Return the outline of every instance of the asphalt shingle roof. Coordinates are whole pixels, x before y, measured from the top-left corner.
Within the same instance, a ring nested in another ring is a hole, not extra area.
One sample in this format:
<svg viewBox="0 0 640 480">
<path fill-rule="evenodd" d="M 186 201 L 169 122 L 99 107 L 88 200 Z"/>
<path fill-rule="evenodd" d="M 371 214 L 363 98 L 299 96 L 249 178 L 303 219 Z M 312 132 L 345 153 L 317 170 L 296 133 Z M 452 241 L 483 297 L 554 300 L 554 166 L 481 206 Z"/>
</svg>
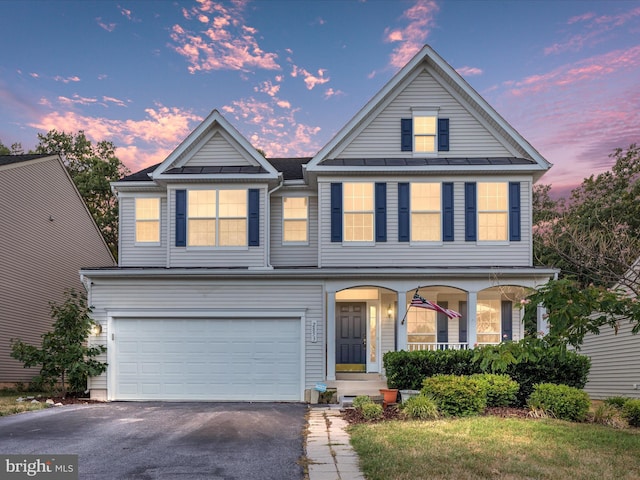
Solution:
<svg viewBox="0 0 640 480">
<path fill-rule="evenodd" d="M 25 154 L 21 155 L 0 155 L 0 166 L 11 164 L 18 163 L 40 158 L 48 157 L 54 154 Z"/>
</svg>

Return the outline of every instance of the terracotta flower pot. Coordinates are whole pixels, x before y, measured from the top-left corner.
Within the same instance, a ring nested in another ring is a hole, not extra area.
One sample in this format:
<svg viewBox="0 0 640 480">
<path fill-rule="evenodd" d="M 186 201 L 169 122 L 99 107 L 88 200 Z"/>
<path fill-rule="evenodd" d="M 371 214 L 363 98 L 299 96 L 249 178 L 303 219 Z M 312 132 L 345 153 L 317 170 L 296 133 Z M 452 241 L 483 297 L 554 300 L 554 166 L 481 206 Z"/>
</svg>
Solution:
<svg viewBox="0 0 640 480">
<path fill-rule="evenodd" d="M 385 404 L 396 403 L 398 394 L 398 389 L 380 389 L 379 391 L 383 396 L 383 400 Z"/>
</svg>

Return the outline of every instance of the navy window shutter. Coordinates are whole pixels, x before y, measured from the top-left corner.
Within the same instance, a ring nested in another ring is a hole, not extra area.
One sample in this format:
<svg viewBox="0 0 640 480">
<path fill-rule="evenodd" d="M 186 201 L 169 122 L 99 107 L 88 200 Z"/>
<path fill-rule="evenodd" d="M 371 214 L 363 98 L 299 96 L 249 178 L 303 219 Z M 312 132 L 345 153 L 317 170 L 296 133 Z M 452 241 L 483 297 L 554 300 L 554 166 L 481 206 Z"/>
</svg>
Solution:
<svg viewBox="0 0 640 480">
<path fill-rule="evenodd" d="M 437 343 L 445 343 L 445 344 L 449 342 L 448 335 L 448 323 L 449 319 L 447 315 L 441 312 L 437 312 Z M 448 302 L 444 301 L 445 302 L 439 302 L 439 305 L 443 308 L 448 308 Z M 439 348 L 444 348 L 444 345 Z"/>
<path fill-rule="evenodd" d="M 438 151 L 449 151 L 449 118 L 438 118 L 438 129 L 437 127 L 438 135 Z"/>
<path fill-rule="evenodd" d="M 476 212 L 477 208 L 476 182 L 467 182 L 465 185 L 465 241 L 476 241 L 477 235 L 477 223 Z"/>
<path fill-rule="evenodd" d="M 461 343 L 467 343 L 467 329 L 468 331 L 467 320 L 468 311 L 467 306 L 467 301 L 461 301 L 458 308 L 459 312 L 462 316 L 459 320 L 459 336 L 458 341 Z"/>
<path fill-rule="evenodd" d="M 513 307 L 511 301 L 502 301 L 501 306 L 502 328 L 502 341 L 511 341 L 513 333 L 512 328 L 513 323 L 512 320 Z"/>
<path fill-rule="evenodd" d="M 260 193 L 259 189 L 248 189 L 248 210 L 249 214 L 248 219 L 248 242 L 249 246 L 259 246 L 260 228 L 259 208 L 260 206 Z"/>
<path fill-rule="evenodd" d="M 176 197 L 175 224 L 176 231 L 175 232 L 175 247 L 186 247 L 186 230 L 187 232 L 186 223 L 186 190 L 176 190 L 175 193 Z"/>
<path fill-rule="evenodd" d="M 331 183 L 331 242 L 342 242 L 342 227 L 343 223 L 342 212 L 342 183 Z"/>
<path fill-rule="evenodd" d="M 446 242 L 450 242 L 454 241 L 454 191 L 452 182 L 447 182 L 442 184 L 442 226 L 443 236 L 442 240 Z"/>
<path fill-rule="evenodd" d="M 386 200 L 386 183 L 375 183 L 375 242 L 387 242 L 387 223 Z"/>
<path fill-rule="evenodd" d="M 413 151 L 413 118 L 402 118 L 401 121 L 401 151 Z"/>
<path fill-rule="evenodd" d="M 520 182 L 509 182 L 509 241 L 521 241 L 521 213 L 520 190 Z"/>
<path fill-rule="evenodd" d="M 410 242 L 410 183 L 398 183 L 398 242 Z"/>
</svg>

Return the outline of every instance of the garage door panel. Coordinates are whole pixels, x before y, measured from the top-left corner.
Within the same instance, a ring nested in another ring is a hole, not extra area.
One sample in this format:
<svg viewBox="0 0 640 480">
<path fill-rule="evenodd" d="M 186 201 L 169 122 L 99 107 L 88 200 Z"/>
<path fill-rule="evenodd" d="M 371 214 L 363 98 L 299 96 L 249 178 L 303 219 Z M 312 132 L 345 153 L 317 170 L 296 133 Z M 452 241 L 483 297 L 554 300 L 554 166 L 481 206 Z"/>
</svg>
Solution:
<svg viewBox="0 0 640 480">
<path fill-rule="evenodd" d="M 114 319 L 115 345 L 114 400 L 284 400 L 299 401 L 301 392 L 300 363 L 301 354 L 300 337 L 301 319 L 166 319 Z"/>
</svg>

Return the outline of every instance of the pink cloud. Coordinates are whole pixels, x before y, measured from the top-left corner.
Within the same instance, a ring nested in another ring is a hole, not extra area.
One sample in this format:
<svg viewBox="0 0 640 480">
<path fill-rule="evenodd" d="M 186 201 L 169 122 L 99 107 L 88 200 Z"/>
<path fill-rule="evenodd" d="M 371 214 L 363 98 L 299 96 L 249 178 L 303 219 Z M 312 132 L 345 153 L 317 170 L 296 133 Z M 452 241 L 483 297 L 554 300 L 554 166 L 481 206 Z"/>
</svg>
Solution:
<svg viewBox="0 0 640 480">
<path fill-rule="evenodd" d="M 592 12 L 588 12 L 577 16 L 571 17 L 566 23 L 570 25 L 578 22 L 582 22 L 587 21 L 595 17 L 597 15 L 596 14 Z"/>
<path fill-rule="evenodd" d="M 80 80 L 79 76 L 63 77 L 58 75 L 58 76 L 53 77 L 53 80 L 67 84 L 73 82 L 79 82 Z"/>
<path fill-rule="evenodd" d="M 481 75 L 483 74 L 483 70 L 479 68 L 475 67 L 464 66 L 457 69 L 456 70 L 460 75 L 465 76 L 474 76 Z"/>
<path fill-rule="evenodd" d="M 276 84 L 275 85 L 270 81 L 265 81 L 254 87 L 254 91 L 266 94 L 273 97 L 277 94 L 281 87 L 280 85 Z"/>
<path fill-rule="evenodd" d="M 118 6 L 120 9 L 121 14 L 127 18 L 129 20 L 133 20 L 132 13 L 132 11 L 123 7 Z"/>
<path fill-rule="evenodd" d="M 97 103 L 97 98 L 92 98 L 82 97 L 76 94 L 75 94 L 70 98 L 59 95 L 58 100 L 61 104 L 68 105 L 76 104 L 83 105 L 92 105 Z"/>
<path fill-rule="evenodd" d="M 97 17 L 96 20 L 99 26 L 108 32 L 113 32 L 115 29 L 117 25 L 116 23 L 107 23 L 103 22 L 101 17 Z"/>
<path fill-rule="evenodd" d="M 325 91 L 324 95 L 326 99 L 336 96 L 339 97 L 345 95 L 344 91 L 338 90 L 334 90 L 333 88 L 329 88 Z"/>
<path fill-rule="evenodd" d="M 292 77 L 302 76 L 308 90 L 312 90 L 315 86 L 327 83 L 331 79 L 328 77 L 323 77 L 327 69 L 319 69 L 316 76 L 310 73 L 310 72 L 303 68 L 293 65 L 293 68 L 291 74 Z"/>
<path fill-rule="evenodd" d="M 229 7 L 206 0 L 201 0 L 199 5 L 189 10 L 183 9 L 183 15 L 186 20 L 190 21 L 195 18 L 200 23 L 209 25 L 205 32 L 192 32 L 179 25 L 174 25 L 170 34 L 170 39 L 174 42 L 173 49 L 187 60 L 189 72 L 193 74 L 199 71 L 224 70 L 238 70 L 247 72 L 254 68 L 270 70 L 278 70 L 277 54 L 265 52 L 260 48 L 256 37 L 258 30 L 245 24 L 242 14 L 246 2 L 233 1 Z"/>
<path fill-rule="evenodd" d="M 434 23 L 435 14 L 439 11 L 439 7 L 434 0 L 417 0 L 417 2 L 403 13 L 402 18 L 409 22 L 404 28 L 395 29 L 387 28 L 385 31 L 385 40 L 390 43 L 403 42 L 391 53 L 390 64 L 392 67 L 399 68 L 403 67 L 423 46 L 427 38 Z"/>
</svg>

